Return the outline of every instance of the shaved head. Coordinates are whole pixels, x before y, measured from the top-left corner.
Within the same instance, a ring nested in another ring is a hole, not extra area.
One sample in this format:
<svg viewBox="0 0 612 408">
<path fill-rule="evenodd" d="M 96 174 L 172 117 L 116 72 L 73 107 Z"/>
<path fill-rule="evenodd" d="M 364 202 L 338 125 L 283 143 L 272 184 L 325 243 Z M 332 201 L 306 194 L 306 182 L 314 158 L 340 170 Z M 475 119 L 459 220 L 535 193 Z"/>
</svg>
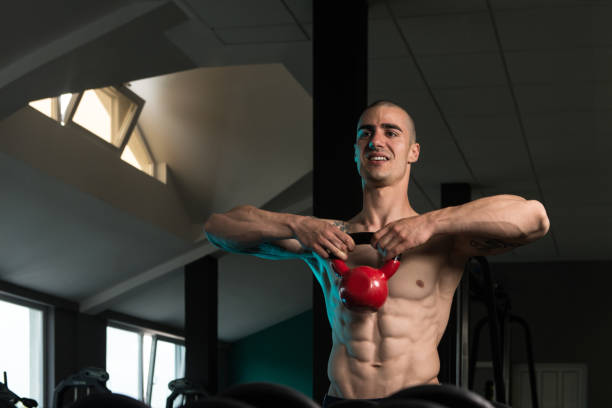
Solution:
<svg viewBox="0 0 612 408">
<path fill-rule="evenodd" d="M 403 114 L 404 120 L 404 124 L 406 127 L 406 129 L 410 136 L 410 142 L 411 144 L 416 142 L 416 135 L 414 121 L 405 109 L 393 102 L 386 100 L 377 100 L 366 107 L 361 113 L 359 118 L 359 122 L 361 122 L 361 119 L 366 112 L 371 109 L 381 106 L 389 107 L 393 107 L 399 109 Z"/>
</svg>

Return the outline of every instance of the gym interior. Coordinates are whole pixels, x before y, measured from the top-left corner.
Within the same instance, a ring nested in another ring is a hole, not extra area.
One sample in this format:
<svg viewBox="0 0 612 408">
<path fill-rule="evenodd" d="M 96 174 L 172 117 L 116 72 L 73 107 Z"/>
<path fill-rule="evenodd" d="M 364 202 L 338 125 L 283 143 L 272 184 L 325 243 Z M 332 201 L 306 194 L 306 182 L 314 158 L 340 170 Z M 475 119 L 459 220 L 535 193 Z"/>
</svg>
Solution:
<svg viewBox="0 0 612 408">
<path fill-rule="evenodd" d="M 360 208 L 361 188 L 353 157 L 356 119 L 366 104 L 382 99 L 397 102 L 413 116 L 422 156 L 413 168 L 408 196 L 420 214 L 494 194 L 516 194 L 545 204 L 551 228 L 541 240 L 501 255 L 469 261 L 455 297 L 448 327 L 440 346 L 440 381 L 482 397 L 471 405 L 438 400 L 438 406 L 493 406 L 564 408 L 608 407 L 609 350 L 612 339 L 611 253 L 612 152 L 612 3 L 606 0 L 483 0 L 455 1 L 363 0 L 332 2 L 320 0 L 110 0 L 101 2 L 24 0 L 4 6 L 1 15 L 0 118 L 0 407 L 75 407 L 93 393 L 129 396 L 125 406 L 180 407 L 209 400 L 209 406 L 320 406 L 329 385 L 326 370 L 332 338 L 320 289 L 305 263 L 297 260 L 274 261 L 221 251 L 208 242 L 203 226 L 210 215 L 244 204 L 279 212 L 349 220 Z M 239 397 L 241 392 L 260 396 L 237 405 L 218 401 Z"/>
</svg>

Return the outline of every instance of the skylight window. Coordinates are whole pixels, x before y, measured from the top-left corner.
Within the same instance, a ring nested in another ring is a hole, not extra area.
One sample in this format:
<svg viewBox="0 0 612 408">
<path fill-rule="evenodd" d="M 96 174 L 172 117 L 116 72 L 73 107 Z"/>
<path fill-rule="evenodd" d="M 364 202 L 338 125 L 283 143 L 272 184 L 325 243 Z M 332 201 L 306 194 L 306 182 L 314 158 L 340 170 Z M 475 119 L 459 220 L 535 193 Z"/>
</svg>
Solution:
<svg viewBox="0 0 612 408">
<path fill-rule="evenodd" d="M 121 159 L 136 168 L 164 183 L 166 182 L 163 172 L 156 171 L 156 164 L 142 132 L 136 124 L 144 103 L 140 97 L 124 86 L 112 86 L 96 89 L 89 89 L 79 93 L 72 93 L 63 94 L 57 97 L 43 99 L 30 102 L 31 107 L 64 125 L 78 126 L 115 147 Z"/>
<path fill-rule="evenodd" d="M 99 137 L 119 148 L 121 147 L 125 138 L 131 130 L 134 121 L 141 105 L 125 89 L 113 87 L 106 87 L 106 88 L 86 90 L 82 95 L 77 107 L 72 121 L 88 130 Z"/>
</svg>

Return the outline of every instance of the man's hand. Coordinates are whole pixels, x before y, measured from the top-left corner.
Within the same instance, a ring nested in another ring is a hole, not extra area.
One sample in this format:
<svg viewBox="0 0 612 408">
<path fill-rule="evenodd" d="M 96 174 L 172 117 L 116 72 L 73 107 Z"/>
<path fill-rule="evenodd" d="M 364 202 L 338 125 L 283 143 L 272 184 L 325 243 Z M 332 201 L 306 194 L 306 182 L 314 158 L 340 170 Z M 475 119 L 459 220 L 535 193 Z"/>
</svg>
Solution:
<svg viewBox="0 0 612 408">
<path fill-rule="evenodd" d="M 314 251 L 323 258 L 327 259 L 332 255 L 340 259 L 346 260 L 348 257 L 348 252 L 354 250 L 355 246 L 353 239 L 330 221 L 309 217 L 301 217 L 294 223 L 292 227 L 296 238 L 305 249 Z"/>
<path fill-rule="evenodd" d="M 410 249 L 423 245 L 433 236 L 433 226 L 427 215 L 417 215 L 392 222 L 388 224 L 373 235 L 371 245 L 381 253 L 384 261 L 391 259 Z"/>
</svg>

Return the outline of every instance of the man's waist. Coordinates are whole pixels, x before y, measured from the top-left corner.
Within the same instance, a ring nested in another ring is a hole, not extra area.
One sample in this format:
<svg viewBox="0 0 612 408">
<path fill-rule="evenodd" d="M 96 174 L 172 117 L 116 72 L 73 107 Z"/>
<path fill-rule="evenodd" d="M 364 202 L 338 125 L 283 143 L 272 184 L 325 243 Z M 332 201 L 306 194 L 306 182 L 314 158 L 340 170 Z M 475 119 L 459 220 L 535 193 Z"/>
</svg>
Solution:
<svg viewBox="0 0 612 408">
<path fill-rule="evenodd" d="M 438 360 L 438 355 L 437 344 L 430 338 L 417 342 L 392 338 L 382 341 L 377 341 L 357 340 L 351 339 L 346 342 L 340 341 L 338 336 L 335 336 L 330 356 L 330 363 L 346 361 L 352 364 L 362 364 L 381 367 L 388 366 L 413 366 L 433 359 Z"/>
<path fill-rule="evenodd" d="M 355 382 L 347 381 L 332 381 L 326 395 L 330 397 L 348 399 L 373 400 L 386 398 L 401 390 L 416 386 L 428 384 L 439 385 L 438 376 L 430 377 L 425 380 L 414 377 L 410 378 L 399 376 L 393 376 L 382 380 L 379 378 L 373 378 L 369 379 L 365 378 Z M 384 383 L 384 389 L 379 386 Z"/>
</svg>

